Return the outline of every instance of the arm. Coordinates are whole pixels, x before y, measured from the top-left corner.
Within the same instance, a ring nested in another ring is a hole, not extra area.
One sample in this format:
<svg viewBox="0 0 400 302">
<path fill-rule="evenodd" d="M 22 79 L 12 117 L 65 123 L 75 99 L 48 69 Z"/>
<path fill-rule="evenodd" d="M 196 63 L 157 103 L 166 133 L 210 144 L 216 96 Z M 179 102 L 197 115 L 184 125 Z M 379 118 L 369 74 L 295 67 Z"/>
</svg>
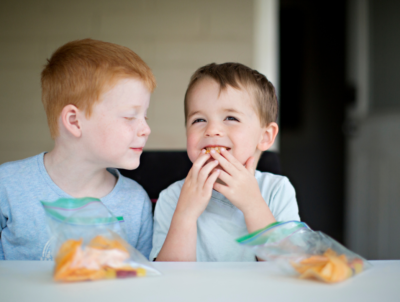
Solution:
<svg viewBox="0 0 400 302">
<path fill-rule="evenodd" d="M 175 212 L 173 216 L 169 230 L 167 236 L 158 256 L 156 261 L 196 261 L 197 222 L 197 218 L 193 217 L 186 217 L 183 213 L 179 212 Z"/>
<path fill-rule="evenodd" d="M 149 255 L 152 248 L 153 225 L 152 208 L 151 202 L 147 194 L 145 194 L 145 198 L 144 200 L 141 218 L 140 231 L 136 248 L 139 251 L 149 260 Z"/>
<path fill-rule="evenodd" d="M 194 163 L 186 178 L 181 191 L 175 211 L 172 218 L 170 227 L 164 243 L 157 257 L 157 261 L 196 261 L 197 224 L 197 219 L 205 209 L 211 197 L 213 185 L 219 174 L 219 170 L 212 171 L 218 165 L 218 161 L 212 161 L 206 164 L 206 162 L 211 156 L 202 152 L 199 157 Z"/>
</svg>

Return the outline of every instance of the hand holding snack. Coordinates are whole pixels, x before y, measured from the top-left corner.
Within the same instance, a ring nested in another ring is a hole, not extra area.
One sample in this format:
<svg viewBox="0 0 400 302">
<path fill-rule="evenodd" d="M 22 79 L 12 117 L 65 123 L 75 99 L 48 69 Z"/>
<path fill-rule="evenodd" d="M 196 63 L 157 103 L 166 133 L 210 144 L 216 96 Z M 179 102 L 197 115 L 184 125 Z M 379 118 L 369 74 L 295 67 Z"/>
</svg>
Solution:
<svg viewBox="0 0 400 302">
<path fill-rule="evenodd" d="M 219 161 L 224 171 L 221 171 L 219 178 L 224 184 L 218 183 L 214 183 L 214 189 L 223 194 L 227 198 L 239 209 L 245 214 L 252 212 L 259 212 L 268 207 L 265 202 L 261 194 L 258 183 L 254 175 L 255 171 L 254 164 L 254 157 L 250 157 L 244 166 L 231 154 L 224 148 L 220 148 L 221 155 L 220 153 L 211 151 L 210 153 L 212 157 Z M 274 220 L 271 212 L 271 216 L 272 221 L 270 221 L 262 226 L 264 226 L 276 220 Z"/>
<path fill-rule="evenodd" d="M 205 150 L 203 150 L 193 165 L 188 174 L 183 185 L 177 205 L 176 212 L 180 213 L 184 213 L 186 217 L 194 217 L 196 220 L 206 208 L 211 197 L 213 185 L 218 177 L 220 172 L 219 170 L 213 170 L 219 164 L 216 160 L 206 163 L 210 158 L 210 154 L 205 154 Z"/>
</svg>

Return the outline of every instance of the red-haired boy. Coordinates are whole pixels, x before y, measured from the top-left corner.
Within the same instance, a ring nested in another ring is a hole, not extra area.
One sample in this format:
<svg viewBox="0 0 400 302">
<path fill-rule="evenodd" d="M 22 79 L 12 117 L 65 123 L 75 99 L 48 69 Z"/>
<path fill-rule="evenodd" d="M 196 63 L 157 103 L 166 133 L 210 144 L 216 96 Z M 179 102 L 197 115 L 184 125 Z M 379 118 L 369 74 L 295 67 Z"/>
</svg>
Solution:
<svg viewBox="0 0 400 302">
<path fill-rule="evenodd" d="M 46 113 L 51 135 L 55 142 L 54 149 L 23 160 L 6 163 L 0 166 L 0 259 L 13 260 L 49 260 L 49 239 L 43 210 L 40 201 L 51 201 L 60 198 L 98 197 L 115 216 L 123 216 L 128 242 L 148 258 L 152 245 L 152 232 L 153 226 L 150 201 L 147 194 L 139 184 L 122 176 L 116 168 L 133 169 L 138 167 L 141 154 L 151 130 L 146 121 L 146 113 L 149 106 L 150 96 L 156 85 L 154 77 L 150 69 L 140 57 L 128 48 L 114 44 L 90 39 L 84 39 L 70 42 L 57 49 L 48 61 L 42 73 L 42 100 Z"/>
</svg>

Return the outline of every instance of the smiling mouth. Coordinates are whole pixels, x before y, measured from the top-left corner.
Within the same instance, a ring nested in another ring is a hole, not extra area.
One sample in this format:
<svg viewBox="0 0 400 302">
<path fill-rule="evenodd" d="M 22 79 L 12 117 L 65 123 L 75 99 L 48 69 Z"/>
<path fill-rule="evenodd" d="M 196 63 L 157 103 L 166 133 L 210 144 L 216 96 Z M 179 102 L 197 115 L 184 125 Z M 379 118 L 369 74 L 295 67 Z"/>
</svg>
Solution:
<svg viewBox="0 0 400 302">
<path fill-rule="evenodd" d="M 205 147 L 204 149 L 206 150 L 206 154 L 210 153 L 212 151 L 210 150 L 214 150 L 218 153 L 221 153 L 221 148 L 225 148 L 228 151 L 231 149 L 223 146 L 213 146 L 211 147 Z"/>
</svg>

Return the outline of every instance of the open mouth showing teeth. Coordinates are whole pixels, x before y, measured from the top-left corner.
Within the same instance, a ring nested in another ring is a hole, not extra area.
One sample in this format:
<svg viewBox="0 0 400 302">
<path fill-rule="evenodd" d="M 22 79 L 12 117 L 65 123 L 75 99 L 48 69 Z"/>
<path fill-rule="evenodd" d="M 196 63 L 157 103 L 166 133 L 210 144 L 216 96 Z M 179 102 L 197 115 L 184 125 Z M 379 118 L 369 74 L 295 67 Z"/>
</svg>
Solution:
<svg viewBox="0 0 400 302">
<path fill-rule="evenodd" d="M 206 147 L 205 150 L 206 150 L 206 154 L 210 153 L 212 151 L 210 150 L 214 150 L 218 153 L 221 153 L 221 148 L 226 148 L 226 150 L 230 150 L 230 148 L 223 147 L 219 146 L 214 146 L 216 147 Z"/>
</svg>

